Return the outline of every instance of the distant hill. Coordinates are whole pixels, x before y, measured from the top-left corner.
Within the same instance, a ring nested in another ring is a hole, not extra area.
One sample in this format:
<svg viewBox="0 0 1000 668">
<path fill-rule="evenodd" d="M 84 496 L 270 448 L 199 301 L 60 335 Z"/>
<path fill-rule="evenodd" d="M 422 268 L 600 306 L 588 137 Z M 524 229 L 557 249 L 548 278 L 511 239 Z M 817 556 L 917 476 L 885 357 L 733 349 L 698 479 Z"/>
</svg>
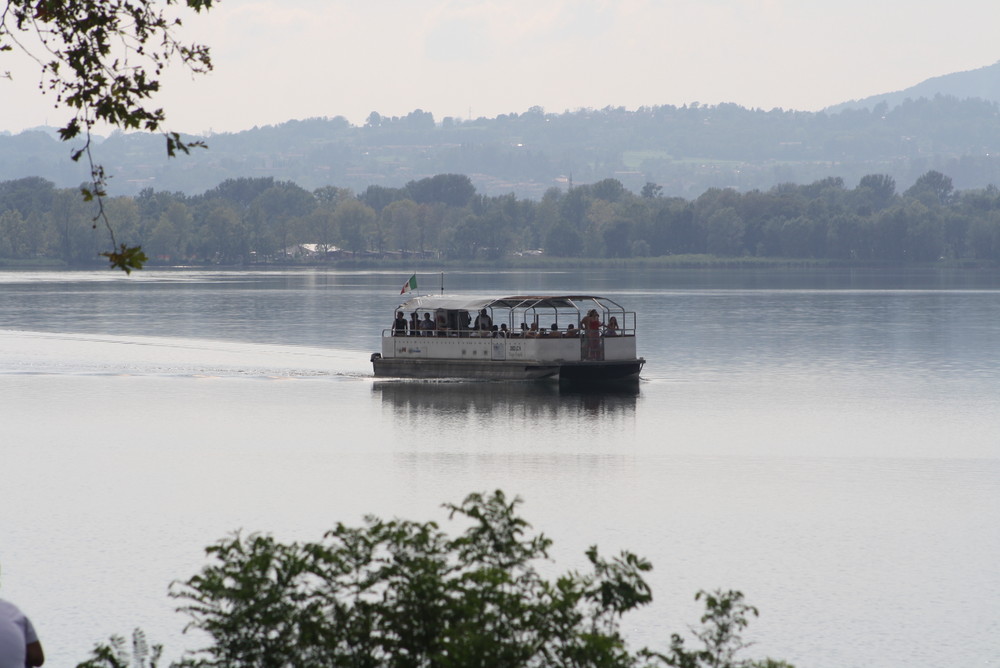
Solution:
<svg viewBox="0 0 1000 668">
<path fill-rule="evenodd" d="M 829 114 L 851 109 L 871 109 L 884 102 L 890 110 L 908 99 L 933 98 L 938 95 L 955 97 L 959 99 L 978 98 L 993 102 L 1000 103 L 1000 61 L 991 65 L 972 70 L 948 74 L 931 78 L 903 90 L 875 95 L 859 100 L 853 100 L 829 107 L 823 111 Z"/>
<path fill-rule="evenodd" d="M 1000 184 L 1000 64 L 932 79 L 917 86 L 818 112 L 750 109 L 733 104 L 602 108 L 551 114 L 539 107 L 491 118 L 437 118 L 419 109 L 401 117 L 385 117 L 373 112 L 361 127 L 342 117 L 291 120 L 281 124 L 203 137 L 210 147 L 167 161 L 162 136 L 115 132 L 95 146 L 96 157 L 110 176 L 110 194 L 135 194 L 147 189 L 197 195 L 231 178 L 266 177 L 292 182 L 309 190 L 332 186 L 360 193 L 372 185 L 393 188 L 439 174 L 466 174 L 480 193 L 539 199 L 551 188 L 560 190 L 613 178 L 635 194 L 654 183 L 663 195 L 696 198 L 711 188 L 731 188 L 740 192 L 767 190 L 779 184 L 808 184 L 834 176 L 852 188 L 866 175 L 889 175 L 904 190 L 930 169 L 946 174 L 960 191 Z M 74 187 L 88 179 L 86 165 L 69 160 L 72 147 L 57 140 L 49 129 L 41 128 L 14 135 L 0 133 L 0 182 L 38 175 L 62 187 Z"/>
</svg>

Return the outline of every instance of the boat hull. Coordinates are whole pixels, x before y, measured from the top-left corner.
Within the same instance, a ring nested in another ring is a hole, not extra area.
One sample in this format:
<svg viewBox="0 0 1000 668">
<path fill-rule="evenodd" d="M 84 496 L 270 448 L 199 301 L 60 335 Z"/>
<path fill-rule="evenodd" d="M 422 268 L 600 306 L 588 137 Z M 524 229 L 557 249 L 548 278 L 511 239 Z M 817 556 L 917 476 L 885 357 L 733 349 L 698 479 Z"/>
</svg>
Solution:
<svg viewBox="0 0 1000 668">
<path fill-rule="evenodd" d="M 444 379 L 450 378 L 480 380 L 547 380 L 578 384 L 596 384 L 623 381 L 634 381 L 638 379 L 644 360 L 640 358 L 633 360 L 562 362 L 520 361 L 480 361 L 462 360 L 385 358 L 375 354 L 372 360 L 375 377 L 386 378 Z"/>
</svg>

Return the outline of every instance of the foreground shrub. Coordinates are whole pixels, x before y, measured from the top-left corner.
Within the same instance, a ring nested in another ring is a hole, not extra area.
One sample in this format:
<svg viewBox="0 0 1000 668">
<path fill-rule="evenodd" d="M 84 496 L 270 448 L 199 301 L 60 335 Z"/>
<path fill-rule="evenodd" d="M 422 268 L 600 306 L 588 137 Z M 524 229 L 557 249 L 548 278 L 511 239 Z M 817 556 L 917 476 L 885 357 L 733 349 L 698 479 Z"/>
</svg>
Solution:
<svg viewBox="0 0 1000 668">
<path fill-rule="evenodd" d="M 338 525 L 319 542 L 283 544 L 264 534 L 233 535 L 206 549 L 211 562 L 189 580 L 172 584 L 171 592 L 190 619 L 189 627 L 206 633 L 212 643 L 190 654 L 180 665 L 193 667 L 300 668 L 340 666 L 360 668 L 483 668 L 680 666 L 684 668 L 753 666 L 779 668 L 787 664 L 738 662 L 735 654 L 746 646 L 740 634 L 757 610 L 743 602 L 741 592 L 698 592 L 707 605 L 702 630 L 695 633 L 705 648 L 688 651 L 681 636 L 674 634 L 668 653 L 629 649 L 619 629 L 622 615 L 653 600 L 643 575 L 651 569 L 650 563 L 627 551 L 607 560 L 593 547 L 587 550 L 588 571 L 566 573 L 551 580 L 542 577 L 535 566 L 547 557 L 552 542 L 542 534 L 529 534 L 530 525 L 515 513 L 520 499 L 509 501 L 499 490 L 491 495 L 471 494 L 460 505 L 446 504 L 450 519 L 459 519 L 467 526 L 457 537 L 448 536 L 435 522 L 387 521 L 369 515 L 361 528 Z M 120 638 L 116 649 L 103 644 L 82 668 L 128 668 L 129 657 Z"/>
</svg>

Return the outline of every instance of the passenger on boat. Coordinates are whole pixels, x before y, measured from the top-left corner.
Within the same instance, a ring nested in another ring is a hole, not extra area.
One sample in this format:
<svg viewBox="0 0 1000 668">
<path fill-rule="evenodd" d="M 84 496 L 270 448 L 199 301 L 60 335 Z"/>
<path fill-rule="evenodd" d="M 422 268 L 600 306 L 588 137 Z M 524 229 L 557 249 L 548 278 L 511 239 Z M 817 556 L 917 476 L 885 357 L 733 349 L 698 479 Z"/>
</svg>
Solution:
<svg viewBox="0 0 1000 668">
<path fill-rule="evenodd" d="M 532 322 L 530 326 L 525 334 L 526 337 L 531 338 L 536 338 L 540 336 L 540 332 L 539 331 L 537 322 Z"/>
<path fill-rule="evenodd" d="M 454 328 L 458 330 L 458 336 L 469 336 L 472 329 L 471 325 L 472 323 L 472 319 L 468 311 L 459 311 L 457 315 L 457 322 Z"/>
<path fill-rule="evenodd" d="M 578 336 L 578 331 L 575 327 L 573 323 L 569 323 L 565 332 L 563 335 L 566 338 L 574 338 Z"/>
<path fill-rule="evenodd" d="M 420 330 L 423 332 L 423 336 L 433 336 L 434 331 L 436 328 L 435 324 L 431 317 L 430 313 L 425 313 L 423 319 L 420 323 Z"/>
<path fill-rule="evenodd" d="M 596 360 L 600 358 L 600 340 L 599 336 L 602 324 L 596 309 L 591 309 L 581 321 L 581 329 L 583 329 L 585 336 L 585 342 L 584 353 L 585 359 L 592 360 Z"/>
<path fill-rule="evenodd" d="M 559 337 L 561 336 L 557 322 L 552 324 L 548 333 L 546 334 L 552 337 Z"/>
<path fill-rule="evenodd" d="M 490 331 L 493 326 L 492 320 L 487 311 L 484 307 L 479 313 L 474 322 L 473 329 L 481 331 Z"/>
<path fill-rule="evenodd" d="M 403 336 L 407 335 L 408 323 L 402 312 L 397 312 L 396 315 L 393 326 L 393 336 Z"/>
<path fill-rule="evenodd" d="M 620 336 L 620 329 L 616 317 L 612 316 L 609 320 L 605 328 L 604 332 L 605 336 Z"/>
<path fill-rule="evenodd" d="M 499 327 L 499 331 L 498 333 L 499 337 L 503 338 L 507 338 L 510 336 L 510 332 L 507 327 L 506 323 L 501 323 Z"/>
<path fill-rule="evenodd" d="M 420 324 L 419 315 L 418 311 L 414 311 L 411 315 L 410 320 L 409 330 L 412 336 L 419 336 Z"/>
</svg>

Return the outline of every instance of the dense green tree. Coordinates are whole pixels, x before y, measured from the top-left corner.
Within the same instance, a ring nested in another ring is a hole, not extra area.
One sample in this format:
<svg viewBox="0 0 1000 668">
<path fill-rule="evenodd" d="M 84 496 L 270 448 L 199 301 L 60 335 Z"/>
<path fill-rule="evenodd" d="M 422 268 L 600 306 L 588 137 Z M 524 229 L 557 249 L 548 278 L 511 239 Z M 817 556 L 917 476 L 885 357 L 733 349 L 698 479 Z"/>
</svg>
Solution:
<svg viewBox="0 0 1000 668">
<path fill-rule="evenodd" d="M 813 218 L 800 216 L 790 220 L 781 221 L 780 230 L 777 234 L 780 238 L 780 255 L 790 258 L 819 258 L 825 256 L 826 228 L 824 221 L 818 221 Z"/>
<path fill-rule="evenodd" d="M 148 235 L 149 230 L 144 227 L 136 199 L 131 198 L 118 197 L 108 199 L 103 207 L 108 221 L 114 228 L 119 242 L 131 246 L 141 246 L 143 241 Z"/>
<path fill-rule="evenodd" d="M 835 216 L 830 222 L 827 231 L 826 249 L 828 258 L 843 260 L 870 259 L 871 242 L 867 235 L 864 220 L 855 214 L 848 213 Z"/>
<path fill-rule="evenodd" d="M 438 174 L 438 175 L 406 183 L 406 189 L 411 199 L 418 203 L 424 204 L 431 203 L 439 203 L 455 207 L 465 207 L 475 195 L 475 188 L 468 176 L 459 174 Z"/>
<path fill-rule="evenodd" d="M 884 174 L 870 174 L 862 177 L 855 192 L 856 206 L 863 213 L 868 213 L 880 211 L 891 204 L 895 196 L 896 182 L 891 176 Z"/>
<path fill-rule="evenodd" d="M 932 170 L 919 177 L 912 187 L 904 193 L 904 197 L 919 199 L 929 205 L 948 203 L 953 191 L 952 179 L 937 171 Z"/>
<path fill-rule="evenodd" d="M 471 494 L 461 504 L 446 504 L 450 519 L 461 522 L 460 534 L 450 536 L 436 523 L 366 517 L 362 527 L 339 524 L 318 542 L 282 543 L 267 534 L 233 535 L 207 548 L 210 563 L 188 580 L 171 585 L 171 592 L 207 643 L 181 664 L 188 667 L 303 668 L 337 666 L 374 668 L 471 667 L 505 668 L 682 666 L 686 668 L 787 667 L 776 661 L 748 662 L 736 657 L 747 646 L 741 634 L 757 610 L 744 602 L 741 592 L 699 592 L 706 610 L 695 636 L 704 646 L 689 650 L 682 635 L 674 634 L 667 652 L 630 649 L 621 632 L 622 616 L 653 600 L 644 577 L 652 565 L 628 551 L 607 559 L 593 546 L 586 551 L 588 568 L 546 578 L 537 566 L 548 558 L 551 540 L 537 532 L 516 512 L 520 501 L 497 491 L 491 495 Z M 123 638 L 97 646 L 91 659 L 78 668 L 123 668 L 159 657 L 160 647 L 150 648 L 140 633 L 130 654 Z"/>
<path fill-rule="evenodd" d="M 652 199 L 658 197 L 660 197 L 663 191 L 663 187 L 651 182 L 647 182 L 643 187 L 641 191 L 641 197 L 648 199 Z"/>
<path fill-rule="evenodd" d="M 369 185 L 362 193 L 357 196 L 359 200 L 377 212 L 381 212 L 385 207 L 394 202 L 411 198 L 407 188 L 392 188 L 376 185 Z"/>
<path fill-rule="evenodd" d="M 56 191 L 54 183 L 38 177 L 28 177 L 0 183 L 0 211 L 17 210 L 24 218 L 33 212 L 41 213 L 46 212 L 51 208 Z"/>
<path fill-rule="evenodd" d="M 324 207 L 319 207 L 301 220 L 298 229 L 298 236 L 306 243 L 316 243 L 324 253 L 336 247 L 339 234 L 336 218 L 334 210 Z"/>
<path fill-rule="evenodd" d="M 658 210 L 650 226 L 649 241 L 653 255 L 661 255 L 699 253 L 705 251 L 703 230 L 696 224 L 693 206 L 678 198 L 673 198 Z"/>
<path fill-rule="evenodd" d="M 358 252 L 368 250 L 368 236 L 376 220 L 377 216 L 374 210 L 354 198 L 339 202 L 334 212 L 334 219 L 340 234 L 341 245 L 351 251 Z"/>
<path fill-rule="evenodd" d="M 169 262 L 183 259 L 188 257 L 192 254 L 193 216 L 188 206 L 180 201 L 173 201 L 166 208 L 153 225 L 148 238 L 144 243 L 153 258 Z"/>
<path fill-rule="evenodd" d="M 248 231 L 246 225 L 234 208 L 223 201 L 216 200 L 210 203 L 203 213 L 204 218 L 196 248 L 201 256 L 213 262 L 226 263 L 242 263 L 248 257 L 250 247 Z"/>
<path fill-rule="evenodd" d="M 380 214 L 387 237 L 387 242 L 390 248 L 406 251 L 417 250 L 420 246 L 419 205 L 412 201 L 408 200 L 395 201 L 385 207 Z"/>
<path fill-rule="evenodd" d="M 234 179 L 227 179 L 203 194 L 202 199 L 220 198 L 229 202 L 242 210 L 248 209 L 259 196 L 269 189 L 275 186 L 275 179 L 271 177 L 248 178 L 243 177 Z"/>
<path fill-rule="evenodd" d="M 706 249 L 710 254 L 725 256 L 737 256 L 742 254 L 745 225 L 735 209 L 731 207 L 726 207 L 713 212 L 706 224 Z"/>
<path fill-rule="evenodd" d="M 630 221 L 624 220 L 617 220 L 605 228 L 603 232 L 605 253 L 607 257 L 616 258 L 624 258 L 631 257 L 632 253 L 632 233 L 633 225 Z"/>
<path fill-rule="evenodd" d="M 282 544 L 265 535 L 235 536 L 208 548 L 214 562 L 188 581 L 173 587 L 173 595 L 181 599 L 194 627 L 206 632 L 213 642 L 199 653 L 193 665 L 262 667 L 354 665 L 363 666 L 490 666 L 575 665 L 626 666 L 635 664 L 618 629 L 620 615 L 649 602 L 651 596 L 642 576 L 650 564 L 629 553 L 605 561 L 593 547 L 588 553 L 592 574 L 567 574 L 550 583 L 539 574 L 534 563 L 545 558 L 551 542 L 543 535 L 527 535 L 529 525 L 514 512 L 519 500 L 509 501 L 499 492 L 491 496 L 471 495 L 461 504 L 447 506 L 451 514 L 468 522 L 468 530 L 452 538 L 434 524 L 367 517 L 365 527 L 351 528 L 340 524 L 319 543 Z"/>
<path fill-rule="evenodd" d="M 1000 212 L 994 211 L 987 216 L 978 218 L 971 223 L 969 231 L 969 243 L 971 256 L 976 259 L 988 260 L 996 262 L 1000 261 Z"/>
<path fill-rule="evenodd" d="M 353 196 L 351 190 L 346 188 L 340 188 L 329 185 L 314 189 L 313 193 L 317 206 L 333 209 L 340 200 Z"/>
<path fill-rule="evenodd" d="M 305 218 L 316 209 L 316 200 L 311 193 L 291 182 L 277 182 L 259 194 L 252 202 L 251 207 L 254 214 L 270 232 L 269 236 L 276 240 L 278 253 L 283 253 L 293 243 L 290 234 L 294 224 Z"/>
<path fill-rule="evenodd" d="M 26 256 L 26 245 L 27 229 L 26 222 L 18 209 L 9 209 L 0 213 L 0 257 L 15 257 L 20 258 Z"/>
<path fill-rule="evenodd" d="M 597 182 L 591 185 L 590 192 L 593 197 L 611 202 L 617 202 L 623 197 L 626 191 L 623 185 L 619 180 L 613 178 L 609 178 Z"/>
<path fill-rule="evenodd" d="M 560 213 L 562 220 L 578 231 L 583 230 L 588 207 L 587 189 L 581 187 L 577 187 L 570 190 L 562 200 Z"/>
<path fill-rule="evenodd" d="M 93 205 L 81 199 L 77 191 L 67 190 L 60 190 L 53 196 L 51 219 L 53 241 L 52 245 L 57 258 L 72 266 L 91 264 L 98 255 L 99 245 L 92 231 L 94 212 Z"/>
<path fill-rule="evenodd" d="M 583 239 L 579 232 L 570 225 L 563 223 L 558 223 L 550 229 L 545 239 L 545 253 L 557 257 L 579 257 L 583 250 Z"/>
<path fill-rule="evenodd" d="M 905 259 L 921 262 L 938 260 L 945 255 L 945 243 L 941 212 L 924 206 L 920 203 L 915 202 L 907 205 L 904 210 L 906 218 L 906 231 L 901 243 L 904 249 Z"/>
</svg>

